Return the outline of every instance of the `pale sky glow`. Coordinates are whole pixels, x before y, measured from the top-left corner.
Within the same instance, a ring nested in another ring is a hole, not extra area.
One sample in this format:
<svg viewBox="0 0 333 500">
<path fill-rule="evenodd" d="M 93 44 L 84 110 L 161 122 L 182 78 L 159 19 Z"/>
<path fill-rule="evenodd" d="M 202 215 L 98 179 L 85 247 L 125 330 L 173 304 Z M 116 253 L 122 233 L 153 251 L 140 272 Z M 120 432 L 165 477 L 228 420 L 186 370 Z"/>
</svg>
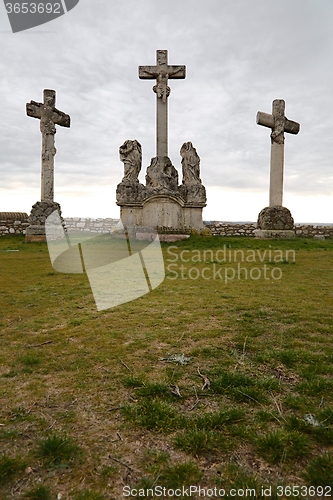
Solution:
<svg viewBox="0 0 333 500">
<path fill-rule="evenodd" d="M 31 100 L 42 102 L 44 88 L 57 90 L 57 108 L 71 115 L 71 129 L 57 128 L 55 167 L 55 200 L 61 204 L 64 217 L 119 217 L 119 209 L 115 202 L 115 190 L 123 175 L 123 165 L 119 159 L 119 146 L 127 139 L 137 139 L 143 147 L 143 163 L 140 180 L 144 183 L 146 169 L 155 153 L 155 95 L 152 91 L 153 82 L 138 79 L 138 65 L 155 65 L 157 49 L 168 49 L 169 64 L 186 65 L 186 80 L 170 80 L 171 94 L 169 100 L 169 155 L 181 178 L 180 146 L 191 140 L 201 158 L 201 178 L 207 190 L 208 203 L 204 213 L 204 220 L 255 221 L 260 210 L 268 205 L 270 142 L 270 130 L 256 124 L 256 111 L 271 112 L 272 101 L 277 98 L 286 100 L 286 117 L 302 124 L 298 136 L 286 134 L 284 205 L 290 209 L 296 222 L 333 223 L 333 32 L 332 28 L 333 4 L 332 0 L 167 0 L 80 0 L 79 4 L 67 14 L 47 24 L 16 34 L 11 32 L 4 5 L 0 4 L 0 89 L 2 114 L 0 138 L 0 211 L 30 211 L 32 205 L 40 199 L 40 161 L 41 139 L 38 121 L 25 115 L 25 104 Z"/>
</svg>

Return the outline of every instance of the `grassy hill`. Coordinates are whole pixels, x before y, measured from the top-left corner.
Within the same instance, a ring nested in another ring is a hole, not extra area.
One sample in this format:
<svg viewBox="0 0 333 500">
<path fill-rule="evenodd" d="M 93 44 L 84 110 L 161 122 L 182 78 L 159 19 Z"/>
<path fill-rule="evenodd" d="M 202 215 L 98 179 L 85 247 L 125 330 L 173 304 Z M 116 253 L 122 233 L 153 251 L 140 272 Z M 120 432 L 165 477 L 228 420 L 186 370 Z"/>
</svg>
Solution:
<svg viewBox="0 0 333 500">
<path fill-rule="evenodd" d="M 163 244 L 166 278 L 158 288 L 141 298 L 113 309 L 97 312 L 87 276 L 57 273 L 52 269 L 45 244 L 25 244 L 22 237 L 1 237 L 0 242 L 1 301 L 0 340 L 0 499 L 54 499 L 89 500 L 118 499 L 159 487 L 169 489 L 169 495 L 178 488 L 193 486 L 191 498 L 200 498 L 197 488 L 225 491 L 223 498 L 240 498 L 256 490 L 256 498 L 290 498 L 285 486 L 296 486 L 292 498 L 324 498 L 326 493 L 333 494 L 333 317 L 333 241 L 294 240 L 280 241 L 198 237 L 170 245 Z M 188 498 L 184 492 L 176 498 Z"/>
</svg>

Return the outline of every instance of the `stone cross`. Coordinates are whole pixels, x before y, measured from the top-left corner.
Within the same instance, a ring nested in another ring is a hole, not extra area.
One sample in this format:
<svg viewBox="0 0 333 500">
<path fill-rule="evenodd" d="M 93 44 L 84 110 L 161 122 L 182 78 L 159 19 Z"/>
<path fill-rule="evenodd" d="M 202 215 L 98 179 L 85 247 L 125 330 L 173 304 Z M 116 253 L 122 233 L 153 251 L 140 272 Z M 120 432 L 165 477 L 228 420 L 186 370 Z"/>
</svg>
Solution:
<svg viewBox="0 0 333 500">
<path fill-rule="evenodd" d="M 53 90 L 44 89 L 44 103 L 39 103 L 32 101 L 26 104 L 26 111 L 28 116 L 40 119 L 40 129 L 42 136 L 42 160 L 41 183 L 41 201 L 54 201 L 54 158 L 56 151 L 54 137 L 56 130 L 55 124 L 65 127 L 70 127 L 70 116 L 60 111 L 55 108 L 56 94 L 57 93 Z"/>
<path fill-rule="evenodd" d="M 156 66 L 139 66 L 139 79 L 156 79 L 156 84 L 153 89 L 157 96 L 157 114 L 156 118 L 157 122 L 156 143 L 156 156 L 168 157 L 168 98 L 171 91 L 168 85 L 168 79 L 184 79 L 186 75 L 186 66 L 168 66 L 168 54 L 167 50 L 157 50 L 156 57 Z"/>
<path fill-rule="evenodd" d="M 270 197 L 269 206 L 282 206 L 283 190 L 284 158 L 284 132 L 294 134 L 298 134 L 300 128 L 300 124 L 296 122 L 287 119 L 285 115 L 285 101 L 281 99 L 273 100 L 272 110 L 272 114 L 260 112 L 257 113 L 256 122 L 260 125 L 265 126 L 272 129 L 271 138 L 271 152 L 270 175 Z"/>
</svg>

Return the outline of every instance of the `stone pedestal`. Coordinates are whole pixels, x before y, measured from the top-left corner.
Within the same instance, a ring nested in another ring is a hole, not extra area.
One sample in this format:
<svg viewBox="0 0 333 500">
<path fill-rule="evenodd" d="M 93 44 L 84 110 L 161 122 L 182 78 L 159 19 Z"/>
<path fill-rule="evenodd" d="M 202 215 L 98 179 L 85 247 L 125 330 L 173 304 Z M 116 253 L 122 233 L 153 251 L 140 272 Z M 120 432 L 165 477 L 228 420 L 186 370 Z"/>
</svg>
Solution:
<svg viewBox="0 0 333 500">
<path fill-rule="evenodd" d="M 25 235 L 25 243 L 38 242 L 46 242 L 45 224 L 46 218 L 50 215 L 56 210 L 59 214 L 61 219 L 61 208 L 59 204 L 55 202 L 51 201 L 40 201 L 33 205 L 30 215 L 28 219 L 29 225 L 26 230 Z"/>
<path fill-rule="evenodd" d="M 259 214 L 257 224 L 257 228 L 254 232 L 256 238 L 293 238 L 296 236 L 294 226 L 294 220 L 289 210 L 285 207 L 277 205 L 264 208 Z"/>
<path fill-rule="evenodd" d="M 205 229 L 202 219 L 202 210 L 205 205 L 194 206 L 185 203 L 181 197 L 174 194 L 163 193 L 165 194 L 156 194 L 145 199 L 140 205 L 126 204 L 120 204 L 120 215 L 123 225 L 130 227 L 143 226 L 153 228 L 160 232 L 182 232 L 199 231 Z"/>
<path fill-rule="evenodd" d="M 151 227 L 161 233 L 189 233 L 193 231 L 201 231 L 205 229 L 202 218 L 202 210 L 206 205 L 206 191 L 200 180 L 199 158 L 191 143 L 185 143 L 181 149 L 183 173 L 183 183 L 178 186 L 178 173 L 168 156 L 157 156 L 153 158 L 146 172 L 146 186 L 140 183 L 137 176 L 141 168 L 141 145 L 136 141 L 126 141 L 120 149 L 120 155 L 125 167 L 123 180 L 117 187 L 117 203 L 120 208 L 121 221 L 125 227 Z"/>
<path fill-rule="evenodd" d="M 254 232 L 255 238 L 268 239 L 292 239 L 296 237 L 295 231 L 293 230 L 267 230 L 256 229 Z"/>
</svg>

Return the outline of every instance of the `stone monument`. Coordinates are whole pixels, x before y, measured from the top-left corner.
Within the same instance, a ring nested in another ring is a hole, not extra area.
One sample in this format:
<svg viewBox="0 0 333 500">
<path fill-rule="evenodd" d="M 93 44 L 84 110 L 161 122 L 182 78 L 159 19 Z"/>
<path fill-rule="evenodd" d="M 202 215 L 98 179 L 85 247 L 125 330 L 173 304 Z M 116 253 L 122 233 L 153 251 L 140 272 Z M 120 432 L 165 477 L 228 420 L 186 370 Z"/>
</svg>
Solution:
<svg viewBox="0 0 333 500">
<path fill-rule="evenodd" d="M 284 132 L 294 134 L 298 134 L 300 127 L 299 123 L 287 119 L 285 115 L 285 101 L 281 99 L 273 100 L 272 110 L 272 114 L 258 112 L 256 120 L 258 124 L 266 127 L 271 128 L 271 149 L 270 172 L 270 189 L 269 206 L 264 208 L 259 214 L 255 233 L 256 237 L 281 237 L 288 238 L 295 237 L 294 225 L 294 221 L 290 212 L 287 208 L 282 206 L 283 194 L 284 154 Z"/>
<path fill-rule="evenodd" d="M 32 101 L 26 105 L 26 111 L 28 116 L 40 119 L 40 129 L 42 136 L 41 175 L 41 200 L 33 205 L 28 221 L 30 224 L 26 231 L 25 242 L 35 242 L 46 241 L 45 230 L 45 220 L 51 213 L 57 210 L 61 218 L 61 212 L 60 205 L 54 201 L 54 157 L 56 153 L 55 142 L 54 138 L 56 131 L 56 124 L 65 127 L 70 127 L 70 116 L 60 111 L 55 108 L 56 94 L 54 90 L 44 89 L 44 102 L 40 103 Z"/>
<path fill-rule="evenodd" d="M 186 66 L 168 66 L 168 55 L 167 50 L 157 50 L 157 61 L 155 66 L 139 66 L 139 79 L 157 79 L 153 89 L 156 94 L 156 153 L 146 171 L 146 185 L 141 184 L 138 179 L 142 166 L 142 152 L 140 143 L 136 140 L 128 140 L 121 146 L 119 151 L 121 160 L 124 164 L 124 176 L 121 182 L 117 187 L 117 203 L 120 207 L 120 216 L 124 226 L 142 226 L 151 227 L 160 231 L 188 232 L 192 230 L 201 230 L 205 228 L 202 219 L 202 210 L 206 205 L 206 192 L 200 178 L 200 159 L 191 142 L 184 143 L 180 151 L 182 162 L 183 177 L 182 184 L 178 186 L 178 173 L 168 156 L 168 100 L 171 90 L 168 84 L 168 79 L 184 79 L 186 74 Z"/>
</svg>

